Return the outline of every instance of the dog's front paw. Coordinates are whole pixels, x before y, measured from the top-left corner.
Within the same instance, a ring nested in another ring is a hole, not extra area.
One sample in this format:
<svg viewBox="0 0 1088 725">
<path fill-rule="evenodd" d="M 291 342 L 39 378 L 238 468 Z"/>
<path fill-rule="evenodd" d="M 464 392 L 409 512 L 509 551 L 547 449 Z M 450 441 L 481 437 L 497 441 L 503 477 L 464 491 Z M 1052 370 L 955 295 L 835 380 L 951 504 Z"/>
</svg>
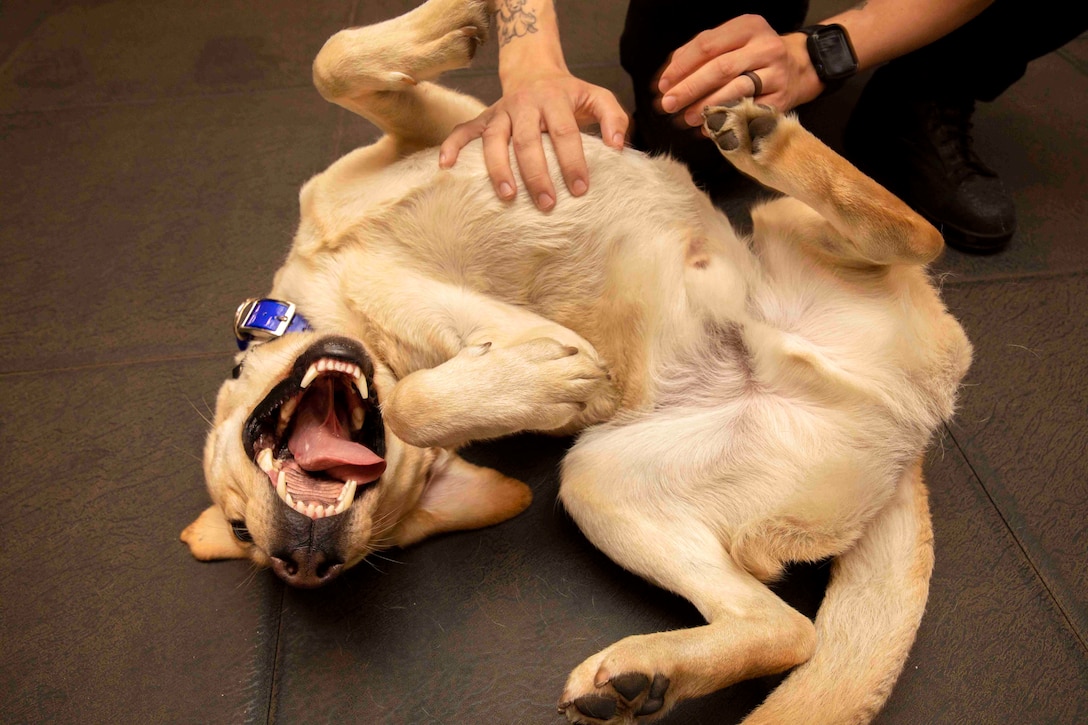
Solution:
<svg viewBox="0 0 1088 725">
<path fill-rule="evenodd" d="M 725 106 L 707 107 L 703 112 L 705 133 L 715 142 L 722 154 L 742 170 L 747 172 L 752 163 L 761 164 L 766 156 L 771 155 L 779 140 L 783 117 L 769 105 L 757 104 L 749 98 Z"/>
<path fill-rule="evenodd" d="M 539 421 L 533 428 L 537 430 L 558 430 L 566 427 L 601 400 L 606 400 L 610 382 L 609 374 L 593 352 L 543 336 L 512 347 L 493 351 L 500 362 L 497 370 L 505 383 L 511 387 L 511 393 L 531 402 Z"/>
<path fill-rule="evenodd" d="M 664 714 L 673 704 L 669 695 L 670 679 L 665 674 L 655 671 L 644 662 L 626 662 L 623 653 L 625 643 L 621 642 L 586 660 L 571 674 L 558 709 L 572 723 L 583 725 L 606 723 L 610 725 L 645 722 Z"/>
</svg>

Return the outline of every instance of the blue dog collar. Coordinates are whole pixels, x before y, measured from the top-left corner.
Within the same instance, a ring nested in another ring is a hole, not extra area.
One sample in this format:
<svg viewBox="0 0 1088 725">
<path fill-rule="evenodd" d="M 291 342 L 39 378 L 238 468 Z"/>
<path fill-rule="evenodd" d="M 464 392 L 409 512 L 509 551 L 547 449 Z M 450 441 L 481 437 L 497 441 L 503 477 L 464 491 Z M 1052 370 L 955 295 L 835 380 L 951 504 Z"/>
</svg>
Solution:
<svg viewBox="0 0 1088 725">
<path fill-rule="evenodd" d="M 297 312 L 295 304 L 289 302 L 265 298 L 250 298 L 241 304 L 236 311 L 234 321 L 234 331 L 240 351 L 245 350 L 251 342 L 264 342 L 278 338 L 289 332 L 308 331 L 312 329 L 307 320 Z"/>
</svg>

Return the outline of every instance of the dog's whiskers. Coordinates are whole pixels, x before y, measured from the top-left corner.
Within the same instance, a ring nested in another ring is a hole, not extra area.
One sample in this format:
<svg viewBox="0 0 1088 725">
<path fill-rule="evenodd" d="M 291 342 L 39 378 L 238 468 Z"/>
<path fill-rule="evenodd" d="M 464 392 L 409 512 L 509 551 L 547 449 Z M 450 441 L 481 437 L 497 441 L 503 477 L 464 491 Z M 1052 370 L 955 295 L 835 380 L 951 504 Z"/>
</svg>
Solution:
<svg viewBox="0 0 1088 725">
<path fill-rule="evenodd" d="M 186 398 L 186 400 L 188 403 L 198 415 L 209 427 L 213 426 L 213 422 L 211 418 L 203 413 L 190 399 Z M 206 408 L 208 402 L 204 401 Z M 210 408 L 208 413 L 211 414 Z"/>
<path fill-rule="evenodd" d="M 203 464 L 202 458 L 191 451 L 182 448 L 173 443 L 169 443 L 170 447 L 179 452 L 183 453 L 183 454 L 192 458 L 198 462 Z"/>
</svg>

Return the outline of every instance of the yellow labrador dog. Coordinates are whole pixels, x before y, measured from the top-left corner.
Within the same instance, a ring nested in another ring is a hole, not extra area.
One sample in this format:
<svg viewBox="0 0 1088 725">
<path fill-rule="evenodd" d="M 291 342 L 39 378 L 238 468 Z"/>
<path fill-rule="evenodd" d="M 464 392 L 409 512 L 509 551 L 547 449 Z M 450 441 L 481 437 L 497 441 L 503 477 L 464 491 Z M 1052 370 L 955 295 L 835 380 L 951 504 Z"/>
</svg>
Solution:
<svg viewBox="0 0 1088 725">
<path fill-rule="evenodd" d="M 927 277 L 925 266 L 943 250 L 939 232 L 787 117 L 748 101 L 707 111 L 708 153 L 720 152 L 743 172 L 785 195 L 755 210 L 752 238 L 740 238 L 676 162 L 584 141 L 594 189 L 541 214 L 526 196 L 502 203 L 489 185 L 479 144 L 467 147 L 453 170 L 439 170 L 434 147 L 484 105 L 432 82 L 444 71 L 467 65 L 486 33 L 493 4 L 479 0 L 433 0 L 397 19 L 333 35 L 314 62 L 315 82 L 322 95 L 379 125 L 385 137 L 344 157 L 302 187 L 300 228 L 268 297 L 240 307 L 235 328 L 249 346 L 220 392 L 203 460 L 213 504 L 182 534 L 197 559 L 247 558 L 298 586 L 319 586 L 380 548 L 407 545 L 436 533 L 503 522 L 530 504 L 526 485 L 458 458 L 458 445 L 525 431 L 582 434 L 563 462 L 560 499 L 587 537 L 620 565 L 694 602 L 706 626 L 626 638 L 587 659 L 571 673 L 558 707 L 572 723 L 628 723 L 659 718 L 681 699 L 704 695 L 742 679 L 796 668 L 747 723 L 855 723 L 868 721 L 884 702 L 906 658 L 924 607 L 932 563 L 932 539 L 920 458 L 937 428 L 950 416 L 972 349 Z M 790 562 L 836 557 L 829 588 L 814 624 L 765 587 Z"/>
</svg>

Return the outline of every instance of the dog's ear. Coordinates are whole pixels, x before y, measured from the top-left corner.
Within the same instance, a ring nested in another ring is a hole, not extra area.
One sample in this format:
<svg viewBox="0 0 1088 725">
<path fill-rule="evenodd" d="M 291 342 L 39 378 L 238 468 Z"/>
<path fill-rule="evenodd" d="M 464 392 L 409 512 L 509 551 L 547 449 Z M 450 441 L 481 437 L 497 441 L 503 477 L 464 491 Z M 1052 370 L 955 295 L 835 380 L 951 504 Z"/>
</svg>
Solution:
<svg viewBox="0 0 1088 725">
<path fill-rule="evenodd" d="M 528 507 L 532 498 L 531 489 L 523 483 L 503 475 L 497 471 L 470 464 L 451 452 L 442 449 L 432 467 L 420 500 L 415 508 L 398 525 L 392 535 L 393 543 L 398 546 L 406 546 L 438 533 L 479 528 L 495 524 L 514 516 Z"/>
<path fill-rule="evenodd" d="M 219 506 L 212 504 L 194 522 L 184 529 L 180 536 L 181 540 L 188 545 L 193 556 L 198 560 L 207 561 L 223 559 L 248 558 L 247 552 L 233 536 L 230 525 Z"/>
</svg>

